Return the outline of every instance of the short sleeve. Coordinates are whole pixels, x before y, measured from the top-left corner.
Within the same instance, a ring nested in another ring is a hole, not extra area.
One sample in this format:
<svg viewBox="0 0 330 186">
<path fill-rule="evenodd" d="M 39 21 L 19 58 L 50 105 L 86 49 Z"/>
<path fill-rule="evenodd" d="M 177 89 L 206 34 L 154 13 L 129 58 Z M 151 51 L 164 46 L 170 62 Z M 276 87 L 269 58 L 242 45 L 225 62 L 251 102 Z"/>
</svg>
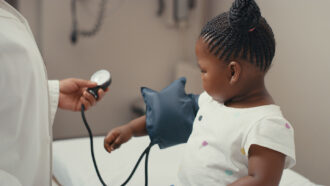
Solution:
<svg viewBox="0 0 330 186">
<path fill-rule="evenodd" d="M 250 146 L 254 144 L 257 145 L 268 148 L 286 155 L 285 168 L 292 168 L 296 163 L 295 155 L 294 132 L 292 125 L 287 121 L 283 118 L 279 117 L 278 118 L 274 117 L 275 118 L 266 118 L 259 121 L 253 126 L 247 135 L 244 147 L 247 157 Z"/>
</svg>

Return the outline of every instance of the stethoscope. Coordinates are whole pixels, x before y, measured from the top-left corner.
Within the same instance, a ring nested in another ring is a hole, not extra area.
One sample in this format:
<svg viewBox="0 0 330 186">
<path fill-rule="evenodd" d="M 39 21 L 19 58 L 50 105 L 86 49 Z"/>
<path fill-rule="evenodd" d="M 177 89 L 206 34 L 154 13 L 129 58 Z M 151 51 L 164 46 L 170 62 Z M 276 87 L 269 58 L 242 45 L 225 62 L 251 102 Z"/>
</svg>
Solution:
<svg viewBox="0 0 330 186">
<path fill-rule="evenodd" d="M 87 91 L 92 95 L 93 95 L 96 100 L 98 100 L 99 96 L 98 95 L 98 91 L 100 88 L 104 90 L 105 91 L 110 85 L 112 81 L 111 74 L 109 71 L 105 70 L 99 70 L 92 75 L 90 79 L 92 82 L 96 82 L 97 86 L 92 88 L 88 88 Z M 85 111 L 85 107 L 82 103 L 81 108 L 81 112 L 82 118 L 89 135 L 90 141 L 91 154 L 95 170 L 99 179 L 103 186 L 107 186 L 106 185 L 98 169 L 94 153 L 93 139 L 93 135 L 91 130 L 86 119 L 84 111 Z M 140 156 L 134 168 L 129 176 L 126 180 L 121 186 L 125 186 L 130 180 L 134 174 L 139 164 L 144 156 L 146 156 L 145 161 L 145 185 L 147 186 L 148 184 L 148 159 L 150 150 L 153 145 L 154 144 L 150 143 Z"/>
</svg>

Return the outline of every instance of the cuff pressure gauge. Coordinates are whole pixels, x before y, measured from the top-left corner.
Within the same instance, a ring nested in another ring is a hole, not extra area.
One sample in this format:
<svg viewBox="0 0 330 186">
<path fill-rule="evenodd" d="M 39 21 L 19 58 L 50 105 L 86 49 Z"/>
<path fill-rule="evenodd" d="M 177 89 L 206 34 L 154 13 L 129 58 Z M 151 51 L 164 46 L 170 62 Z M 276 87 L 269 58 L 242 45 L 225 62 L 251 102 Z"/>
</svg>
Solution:
<svg viewBox="0 0 330 186">
<path fill-rule="evenodd" d="M 88 88 L 88 92 L 93 95 L 96 100 L 99 98 L 98 94 L 98 90 L 101 88 L 105 91 L 107 87 L 111 84 L 111 75 L 109 71 L 105 70 L 99 70 L 92 75 L 90 80 L 97 83 L 97 86 L 92 88 Z"/>
</svg>

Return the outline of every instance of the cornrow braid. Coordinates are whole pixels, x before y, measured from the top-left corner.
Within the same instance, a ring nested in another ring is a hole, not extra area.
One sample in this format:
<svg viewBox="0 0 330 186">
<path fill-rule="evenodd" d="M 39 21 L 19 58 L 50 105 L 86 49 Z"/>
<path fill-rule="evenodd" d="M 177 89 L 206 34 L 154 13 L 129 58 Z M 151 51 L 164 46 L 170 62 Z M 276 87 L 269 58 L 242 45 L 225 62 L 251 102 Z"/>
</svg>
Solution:
<svg viewBox="0 0 330 186">
<path fill-rule="evenodd" d="M 270 67 L 275 54 L 275 38 L 272 30 L 265 19 L 261 15 L 259 7 L 254 0 L 235 0 L 229 12 L 226 12 L 217 16 L 208 22 L 203 28 L 200 36 L 208 43 L 209 51 L 220 59 L 226 62 L 237 59 L 244 59 L 254 64 L 263 71 L 267 71 Z"/>
</svg>

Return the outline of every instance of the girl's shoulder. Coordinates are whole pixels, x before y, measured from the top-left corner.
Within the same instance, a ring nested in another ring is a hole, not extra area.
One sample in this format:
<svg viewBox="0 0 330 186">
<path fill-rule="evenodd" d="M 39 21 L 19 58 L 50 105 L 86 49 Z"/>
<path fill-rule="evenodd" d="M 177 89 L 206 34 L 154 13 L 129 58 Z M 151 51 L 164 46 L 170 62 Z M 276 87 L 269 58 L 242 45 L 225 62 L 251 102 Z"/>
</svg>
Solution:
<svg viewBox="0 0 330 186">
<path fill-rule="evenodd" d="M 268 148 L 286 155 L 285 168 L 290 168 L 294 166 L 296 162 L 295 154 L 294 131 L 292 124 L 286 119 L 281 115 L 276 113 L 272 115 L 267 115 L 254 122 L 245 133 L 243 140 L 244 148 L 245 152 L 249 152 L 249 147 L 253 144 Z"/>
</svg>

